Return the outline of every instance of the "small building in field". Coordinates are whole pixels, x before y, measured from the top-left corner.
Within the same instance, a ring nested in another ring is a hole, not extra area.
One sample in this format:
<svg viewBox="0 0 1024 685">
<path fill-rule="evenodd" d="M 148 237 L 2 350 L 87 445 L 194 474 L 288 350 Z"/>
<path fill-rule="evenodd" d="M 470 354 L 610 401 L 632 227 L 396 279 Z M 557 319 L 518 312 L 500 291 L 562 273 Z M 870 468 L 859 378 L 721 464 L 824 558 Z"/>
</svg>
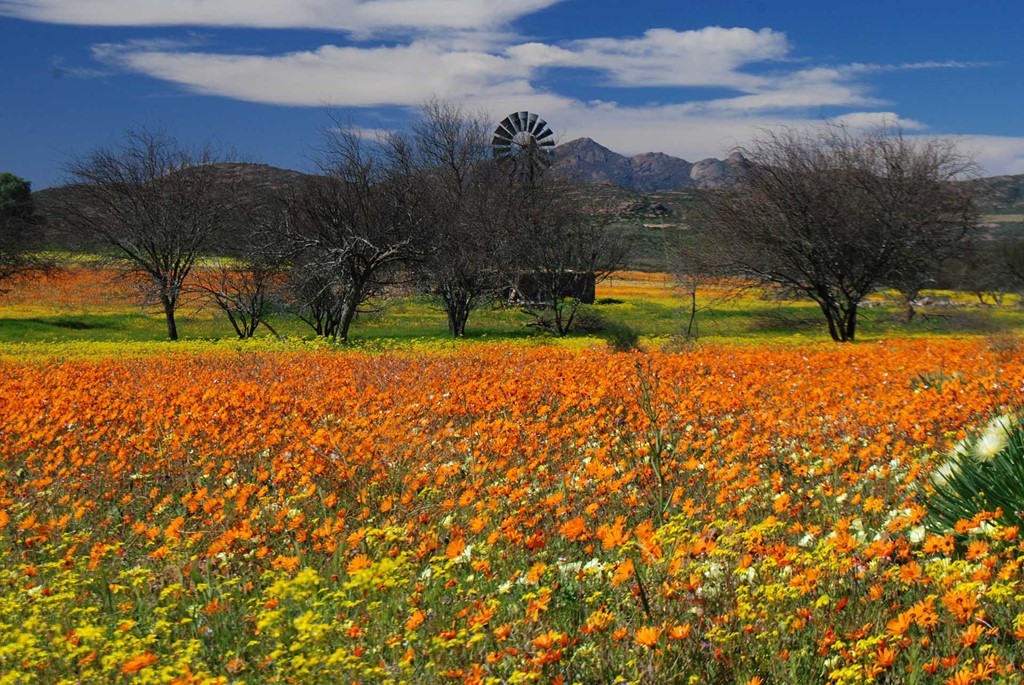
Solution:
<svg viewBox="0 0 1024 685">
<path fill-rule="evenodd" d="M 596 275 L 592 272 L 567 272 L 554 279 L 559 281 L 559 296 L 563 298 L 569 297 L 574 298 L 585 304 L 591 304 L 595 302 L 596 284 Z M 509 301 L 521 304 L 526 303 L 539 303 L 546 299 L 542 290 L 548 287 L 547 276 L 543 276 L 534 272 L 524 272 L 517 276 L 510 290 Z"/>
</svg>

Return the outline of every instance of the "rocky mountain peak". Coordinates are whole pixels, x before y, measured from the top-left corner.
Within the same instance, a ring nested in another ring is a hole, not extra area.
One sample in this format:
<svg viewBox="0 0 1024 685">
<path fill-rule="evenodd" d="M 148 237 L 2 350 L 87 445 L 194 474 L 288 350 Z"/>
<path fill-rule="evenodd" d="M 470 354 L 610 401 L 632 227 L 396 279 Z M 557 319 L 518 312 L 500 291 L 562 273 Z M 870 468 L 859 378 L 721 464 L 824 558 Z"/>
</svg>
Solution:
<svg viewBox="0 0 1024 685">
<path fill-rule="evenodd" d="M 731 186 L 747 161 L 738 151 L 723 160 L 708 158 L 695 163 L 660 152 L 648 152 L 629 157 L 617 153 L 588 138 L 579 138 L 555 147 L 555 163 L 552 167 L 556 174 L 587 183 L 612 184 L 640 192 L 649 192 L 698 187 L 711 188 Z"/>
</svg>

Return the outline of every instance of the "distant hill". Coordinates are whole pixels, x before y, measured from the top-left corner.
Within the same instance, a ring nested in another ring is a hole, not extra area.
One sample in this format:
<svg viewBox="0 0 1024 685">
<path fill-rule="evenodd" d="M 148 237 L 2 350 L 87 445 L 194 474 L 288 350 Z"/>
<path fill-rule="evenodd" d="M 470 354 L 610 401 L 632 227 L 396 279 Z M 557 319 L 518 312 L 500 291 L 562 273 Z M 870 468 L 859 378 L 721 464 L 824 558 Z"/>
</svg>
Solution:
<svg viewBox="0 0 1024 685">
<path fill-rule="evenodd" d="M 589 138 L 580 138 L 558 146 L 554 151 L 555 162 L 551 169 L 558 175 L 587 183 L 616 185 L 639 192 L 648 192 L 694 188 L 721 188 L 733 186 L 748 163 L 740 153 L 733 153 L 724 160 L 709 158 L 694 163 L 659 152 L 651 152 L 628 157 L 612 151 Z"/>
<path fill-rule="evenodd" d="M 662 153 L 653 152 L 627 157 L 611 150 L 588 138 L 580 138 L 556 147 L 553 172 L 561 177 L 575 179 L 587 185 L 582 191 L 594 213 L 617 217 L 649 228 L 685 225 L 687 215 L 699 188 L 727 188 L 735 183 L 749 161 L 736 152 L 722 160 L 707 158 L 694 163 Z M 997 233 L 1024 234 L 1024 175 L 991 177 L 966 181 L 974 191 L 983 214 Z M 217 165 L 225 188 L 242 195 L 244 204 L 251 206 L 263 203 L 273 194 L 298 184 L 308 175 L 299 172 L 263 164 L 243 163 L 222 163 Z M 62 200 L 75 193 L 74 185 L 37 190 L 33 195 L 38 214 L 45 219 Z M 43 224 L 44 244 L 72 249 L 89 247 L 77 236 L 60 235 L 52 221 Z"/>
<path fill-rule="evenodd" d="M 964 182 L 974 191 L 975 197 L 983 213 L 988 214 L 1024 214 L 1024 175 L 1005 175 L 976 179 Z"/>
<path fill-rule="evenodd" d="M 231 162 L 214 164 L 218 172 L 217 176 L 224 188 L 241 197 L 243 205 L 251 207 L 263 204 L 271 195 L 296 185 L 309 175 L 264 164 Z M 73 184 L 44 189 L 33 193 L 36 214 L 43 219 L 41 240 L 43 244 L 65 249 L 95 249 L 86 237 L 68 234 L 54 221 L 49 220 L 55 215 L 56 209 L 66 202 L 73 201 L 78 187 Z"/>
<path fill-rule="evenodd" d="M 301 181 L 307 175 L 299 172 L 263 164 L 232 162 L 215 164 L 225 188 L 233 188 L 244 194 L 246 201 L 263 198 L 270 193 L 285 189 Z M 58 205 L 65 197 L 75 192 L 75 185 L 67 185 L 48 188 L 32 193 L 37 211 L 45 215 Z"/>
</svg>

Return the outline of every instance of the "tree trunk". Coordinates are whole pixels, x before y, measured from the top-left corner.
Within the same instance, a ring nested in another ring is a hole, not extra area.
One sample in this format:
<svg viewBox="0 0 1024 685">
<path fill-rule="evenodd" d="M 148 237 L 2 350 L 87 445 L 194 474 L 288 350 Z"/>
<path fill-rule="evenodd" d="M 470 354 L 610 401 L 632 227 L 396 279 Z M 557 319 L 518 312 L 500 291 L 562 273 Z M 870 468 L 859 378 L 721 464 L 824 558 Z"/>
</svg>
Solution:
<svg viewBox="0 0 1024 685">
<path fill-rule="evenodd" d="M 178 335 L 175 318 L 175 303 L 165 296 L 162 300 L 166 320 L 168 335 L 170 340 L 174 341 L 178 340 Z"/>
<path fill-rule="evenodd" d="M 697 314 L 696 293 L 696 287 L 690 292 L 691 300 L 690 315 L 686 333 L 686 339 L 697 338 L 696 318 Z"/>
<path fill-rule="evenodd" d="M 555 325 L 555 331 L 558 336 L 565 336 L 571 330 L 575 315 L 579 304 L 579 300 L 575 298 L 570 298 L 567 304 L 565 299 L 556 300 L 554 307 Z"/>
<path fill-rule="evenodd" d="M 830 336 L 833 341 L 838 342 L 842 341 L 838 319 L 839 319 L 839 314 L 836 308 L 829 303 L 823 302 L 818 303 L 826 319 Z"/>
<path fill-rule="evenodd" d="M 465 308 L 455 305 L 448 309 L 448 324 L 449 330 L 453 337 L 464 337 L 466 324 L 468 317 L 468 312 Z"/>
<path fill-rule="evenodd" d="M 826 318 L 831 339 L 836 342 L 852 342 L 855 338 L 857 318 L 857 302 L 838 303 L 833 300 L 823 298 L 817 300 L 820 308 Z"/>
<path fill-rule="evenodd" d="M 448 320 L 448 328 L 453 337 L 464 337 L 466 324 L 472 308 L 471 303 L 472 297 L 463 292 L 453 289 L 443 294 L 443 300 Z"/>
<path fill-rule="evenodd" d="M 357 305 L 355 301 L 349 301 L 348 298 L 342 306 L 335 334 L 335 338 L 337 342 L 348 343 L 348 331 L 356 313 Z"/>
<path fill-rule="evenodd" d="M 843 328 L 842 332 L 843 336 L 842 342 L 853 342 L 855 338 L 857 322 L 857 302 L 847 304 L 845 310 L 843 320 Z"/>
</svg>

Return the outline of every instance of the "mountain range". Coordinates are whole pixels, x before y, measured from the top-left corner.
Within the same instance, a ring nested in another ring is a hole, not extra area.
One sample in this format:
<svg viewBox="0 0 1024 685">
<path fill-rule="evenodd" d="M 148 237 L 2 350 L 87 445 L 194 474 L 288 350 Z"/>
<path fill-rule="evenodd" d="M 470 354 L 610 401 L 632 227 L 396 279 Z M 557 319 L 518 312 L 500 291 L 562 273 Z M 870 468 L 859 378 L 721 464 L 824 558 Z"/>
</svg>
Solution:
<svg viewBox="0 0 1024 685">
<path fill-rule="evenodd" d="M 692 163 L 684 159 L 657 152 L 650 152 L 628 157 L 617 153 L 588 138 L 579 138 L 555 147 L 552 169 L 557 175 L 590 184 L 606 184 L 618 186 L 642 193 L 693 188 L 724 188 L 734 184 L 749 163 L 738 151 L 723 160 L 708 158 Z"/>
<path fill-rule="evenodd" d="M 600 213 L 626 215 L 662 214 L 666 204 L 670 215 L 679 193 L 686 195 L 692 190 L 726 188 L 735 184 L 749 163 L 738 151 L 722 159 L 708 158 L 693 162 L 658 152 L 649 152 L 628 157 L 615 152 L 588 138 L 579 138 L 555 147 L 552 172 L 558 176 L 575 180 L 589 186 L 588 195 L 593 196 L 593 205 Z M 255 201 L 271 192 L 289 187 L 301 180 L 306 174 L 263 164 L 243 163 L 219 164 L 226 185 L 245 195 L 245 199 Z M 1024 215 L 1024 175 L 981 178 L 968 181 L 983 214 Z M 35 192 L 33 196 L 40 214 L 47 215 L 58 197 L 73 191 L 71 187 L 56 187 Z"/>
</svg>

